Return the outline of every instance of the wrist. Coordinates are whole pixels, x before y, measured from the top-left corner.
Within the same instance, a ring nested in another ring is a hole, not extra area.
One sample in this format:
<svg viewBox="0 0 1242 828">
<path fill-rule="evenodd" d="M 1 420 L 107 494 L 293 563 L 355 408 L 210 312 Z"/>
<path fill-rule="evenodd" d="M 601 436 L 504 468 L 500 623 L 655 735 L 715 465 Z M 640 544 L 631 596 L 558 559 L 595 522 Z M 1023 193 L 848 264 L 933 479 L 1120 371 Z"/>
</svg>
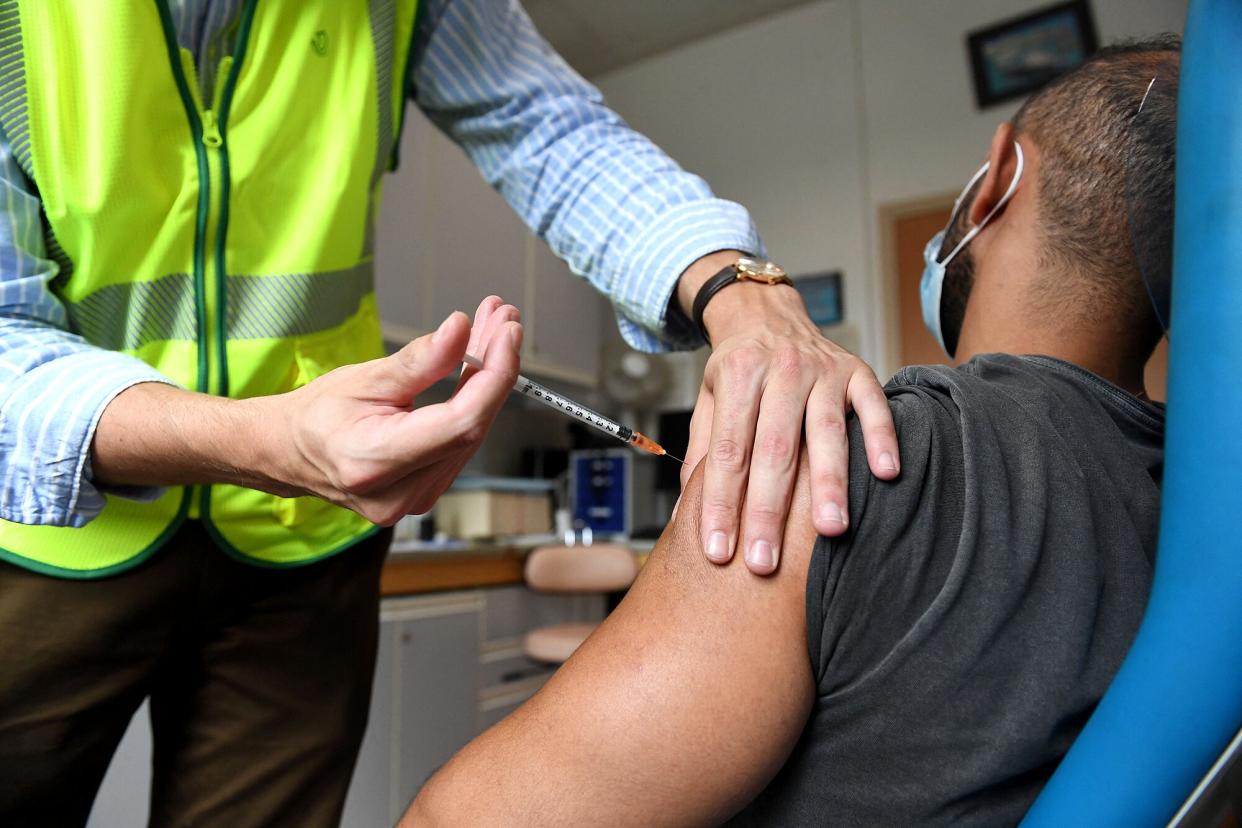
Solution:
<svg viewBox="0 0 1242 828">
<path fill-rule="evenodd" d="M 684 270 L 675 288 L 675 300 L 687 319 L 691 317 L 695 298 L 703 284 L 723 269 L 747 254 L 737 250 L 721 250 L 701 257 Z"/>
<path fill-rule="evenodd" d="M 224 449 L 233 459 L 238 475 L 247 478 L 246 485 L 285 497 L 303 495 L 309 491 L 304 470 L 306 464 L 293 436 L 293 425 L 290 419 L 287 394 L 232 401 L 232 418 L 237 425 L 245 428 L 251 439 L 234 441 L 232 446 Z"/>
<path fill-rule="evenodd" d="M 811 325 L 801 296 L 781 268 L 771 263 L 756 260 L 736 250 L 723 250 L 701 257 L 683 273 L 677 287 L 677 301 L 695 329 L 712 344 L 741 330 L 753 330 L 756 318 L 763 318 L 765 326 L 791 333 Z"/>
<path fill-rule="evenodd" d="M 802 298 L 794 286 L 783 284 L 770 285 L 742 281 L 718 292 L 707 305 L 703 313 L 703 323 L 711 342 L 716 344 L 741 331 L 753 329 L 760 319 L 762 327 L 773 333 L 791 333 L 795 330 L 811 324 Z"/>
</svg>

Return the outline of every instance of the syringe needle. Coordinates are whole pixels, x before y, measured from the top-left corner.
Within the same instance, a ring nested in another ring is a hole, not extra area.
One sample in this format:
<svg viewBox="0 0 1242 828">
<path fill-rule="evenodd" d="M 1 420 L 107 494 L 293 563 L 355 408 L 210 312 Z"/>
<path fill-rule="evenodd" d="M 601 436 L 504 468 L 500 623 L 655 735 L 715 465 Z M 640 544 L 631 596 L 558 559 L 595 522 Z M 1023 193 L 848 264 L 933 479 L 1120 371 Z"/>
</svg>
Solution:
<svg viewBox="0 0 1242 828">
<path fill-rule="evenodd" d="M 663 456 L 667 457 L 677 462 L 682 465 L 685 465 L 685 461 L 678 457 L 666 451 L 665 451 Z"/>
</svg>

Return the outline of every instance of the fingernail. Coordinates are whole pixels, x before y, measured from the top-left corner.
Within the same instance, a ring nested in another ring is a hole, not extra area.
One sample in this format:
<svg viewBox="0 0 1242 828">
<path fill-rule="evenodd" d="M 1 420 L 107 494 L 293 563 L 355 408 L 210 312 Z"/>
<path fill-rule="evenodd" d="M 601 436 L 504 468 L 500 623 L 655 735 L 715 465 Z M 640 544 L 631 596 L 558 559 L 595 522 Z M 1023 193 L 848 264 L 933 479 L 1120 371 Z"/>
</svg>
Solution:
<svg viewBox="0 0 1242 828">
<path fill-rule="evenodd" d="M 822 523 L 837 523 L 843 526 L 847 525 L 848 520 L 845 514 L 837 504 L 832 502 L 824 503 L 820 508 L 820 518 Z"/>
<path fill-rule="evenodd" d="M 897 465 L 892 454 L 888 452 L 883 452 L 880 456 L 878 460 L 880 468 L 887 471 L 897 471 Z"/>
<path fill-rule="evenodd" d="M 515 350 L 520 350 L 521 340 L 521 328 L 515 325 L 510 327 L 510 331 L 509 333 L 512 344 Z"/>
<path fill-rule="evenodd" d="M 446 329 L 452 317 L 451 315 L 445 319 L 434 333 L 432 339 L 433 343 L 439 344 L 445 334 Z"/>
<path fill-rule="evenodd" d="M 707 547 L 707 554 L 710 560 L 720 563 L 726 562 L 729 557 L 729 548 L 728 539 L 725 533 L 717 531 L 710 534 Z"/>
<path fill-rule="evenodd" d="M 747 553 L 746 559 L 749 565 L 754 568 L 767 569 L 774 567 L 774 550 L 770 543 L 764 540 L 756 540 L 751 544 Z"/>
</svg>

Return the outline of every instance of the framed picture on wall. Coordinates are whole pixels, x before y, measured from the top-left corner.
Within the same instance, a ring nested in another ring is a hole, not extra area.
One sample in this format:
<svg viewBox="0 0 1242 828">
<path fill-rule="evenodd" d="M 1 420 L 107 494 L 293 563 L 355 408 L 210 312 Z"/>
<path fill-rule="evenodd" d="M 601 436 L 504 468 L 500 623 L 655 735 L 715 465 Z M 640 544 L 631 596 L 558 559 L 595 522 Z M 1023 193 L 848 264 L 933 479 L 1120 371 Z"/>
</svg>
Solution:
<svg viewBox="0 0 1242 828">
<path fill-rule="evenodd" d="M 844 318 L 842 287 L 842 273 L 838 270 L 794 276 L 794 285 L 801 295 L 806 306 L 809 316 L 817 326 L 823 327 L 840 323 Z"/>
<path fill-rule="evenodd" d="M 1096 32 L 1087 0 L 1074 0 L 1056 4 L 968 33 L 967 43 L 978 107 L 983 108 L 1028 95 L 1063 73 L 1083 63 L 1097 48 Z"/>
</svg>

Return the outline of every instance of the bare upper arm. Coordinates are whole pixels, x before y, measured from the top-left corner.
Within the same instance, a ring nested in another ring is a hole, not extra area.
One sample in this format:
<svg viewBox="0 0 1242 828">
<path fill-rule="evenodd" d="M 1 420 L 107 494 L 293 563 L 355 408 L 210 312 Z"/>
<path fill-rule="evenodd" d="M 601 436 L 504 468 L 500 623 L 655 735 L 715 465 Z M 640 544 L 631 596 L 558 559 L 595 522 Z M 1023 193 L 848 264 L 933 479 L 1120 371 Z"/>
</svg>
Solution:
<svg viewBox="0 0 1242 828">
<path fill-rule="evenodd" d="M 696 472 L 684 495 L 677 520 L 665 531 L 642 574 L 619 607 L 534 698 L 461 751 L 429 782 L 407 816 L 408 824 L 451 825 L 714 824 L 735 812 L 765 785 L 787 757 L 809 714 L 814 691 L 805 633 L 805 582 L 815 539 L 810 517 L 806 468 L 800 471 L 779 571 L 766 579 L 753 576 L 739 560 L 722 568 L 709 563 L 698 547 L 702 470 Z"/>
</svg>

